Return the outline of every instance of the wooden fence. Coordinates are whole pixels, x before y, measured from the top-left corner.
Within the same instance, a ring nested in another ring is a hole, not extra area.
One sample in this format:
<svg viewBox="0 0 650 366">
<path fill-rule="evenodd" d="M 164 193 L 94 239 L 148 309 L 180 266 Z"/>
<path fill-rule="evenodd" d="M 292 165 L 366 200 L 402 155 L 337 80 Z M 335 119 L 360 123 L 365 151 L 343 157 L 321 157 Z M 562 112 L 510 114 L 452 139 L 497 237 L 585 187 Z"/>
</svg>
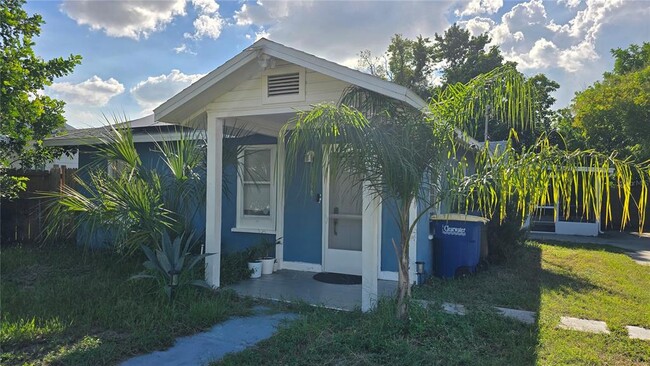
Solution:
<svg viewBox="0 0 650 366">
<path fill-rule="evenodd" d="M 17 172 L 13 174 L 29 178 L 26 191 L 21 193 L 18 199 L 10 200 L 1 200 L 0 205 L 0 243 L 5 244 L 20 242 L 27 244 L 37 241 L 45 221 L 45 209 L 49 199 L 40 197 L 39 192 L 60 192 L 64 185 L 73 185 L 77 169 L 67 169 L 63 167 L 55 167 L 48 171 L 31 171 Z"/>
</svg>

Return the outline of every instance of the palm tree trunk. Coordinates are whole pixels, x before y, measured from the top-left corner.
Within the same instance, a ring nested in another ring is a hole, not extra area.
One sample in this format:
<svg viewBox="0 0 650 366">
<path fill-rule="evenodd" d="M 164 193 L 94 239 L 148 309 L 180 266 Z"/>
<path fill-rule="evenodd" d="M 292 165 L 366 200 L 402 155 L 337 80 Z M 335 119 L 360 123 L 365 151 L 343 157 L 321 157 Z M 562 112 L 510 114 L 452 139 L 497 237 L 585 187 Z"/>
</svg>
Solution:
<svg viewBox="0 0 650 366">
<path fill-rule="evenodd" d="M 410 201 L 402 204 L 400 219 L 400 248 L 398 262 L 398 291 L 396 315 L 398 319 L 407 319 L 409 312 L 409 300 L 411 295 L 411 291 L 409 275 L 409 241 L 410 237 L 409 222 L 409 215 Z"/>
</svg>

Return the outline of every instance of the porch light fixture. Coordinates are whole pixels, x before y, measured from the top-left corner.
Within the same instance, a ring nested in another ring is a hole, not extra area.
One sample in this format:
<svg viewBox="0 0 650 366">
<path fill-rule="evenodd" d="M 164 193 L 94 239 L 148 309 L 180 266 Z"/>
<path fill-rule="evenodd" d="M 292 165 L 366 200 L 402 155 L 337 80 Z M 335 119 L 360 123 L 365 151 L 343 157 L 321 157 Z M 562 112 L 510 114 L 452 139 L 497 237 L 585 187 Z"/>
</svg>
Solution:
<svg viewBox="0 0 650 366">
<path fill-rule="evenodd" d="M 170 285 L 173 289 L 174 288 L 177 286 L 178 286 L 179 280 L 179 276 L 180 272 L 175 270 L 176 269 L 173 269 L 168 272 L 171 278 L 171 282 Z"/>
<path fill-rule="evenodd" d="M 424 266 L 425 262 L 419 261 L 418 261 L 414 264 L 416 264 L 416 270 L 417 280 L 417 284 L 420 285 L 423 283 L 425 271 Z"/>
<path fill-rule="evenodd" d="M 313 163 L 313 160 L 315 155 L 314 151 L 307 151 L 305 154 L 304 158 L 304 162 L 307 163 Z"/>
</svg>

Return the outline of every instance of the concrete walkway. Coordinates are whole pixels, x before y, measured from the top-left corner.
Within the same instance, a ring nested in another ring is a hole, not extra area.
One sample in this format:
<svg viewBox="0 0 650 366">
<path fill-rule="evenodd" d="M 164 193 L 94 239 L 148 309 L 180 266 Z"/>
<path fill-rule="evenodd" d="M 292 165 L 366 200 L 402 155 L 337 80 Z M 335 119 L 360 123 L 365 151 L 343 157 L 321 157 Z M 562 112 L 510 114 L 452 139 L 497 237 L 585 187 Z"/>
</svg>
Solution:
<svg viewBox="0 0 650 366">
<path fill-rule="evenodd" d="M 533 240 L 538 240 L 563 241 L 576 243 L 608 245 L 624 249 L 629 256 L 637 263 L 643 265 L 650 265 L 650 233 L 645 233 L 640 236 L 636 233 L 612 231 L 608 231 L 596 237 L 536 233 L 530 233 L 529 238 Z"/>
<path fill-rule="evenodd" d="M 190 336 L 177 339 L 174 346 L 164 351 L 158 351 L 133 358 L 121 364 L 123 366 L 191 366 L 202 365 L 219 360 L 229 353 L 241 351 L 259 342 L 272 336 L 276 331 L 281 322 L 298 318 L 295 314 L 287 313 L 265 314 L 267 308 L 260 307 L 256 309 L 257 315 L 243 318 L 235 318 L 216 325 L 208 331 Z"/>
</svg>

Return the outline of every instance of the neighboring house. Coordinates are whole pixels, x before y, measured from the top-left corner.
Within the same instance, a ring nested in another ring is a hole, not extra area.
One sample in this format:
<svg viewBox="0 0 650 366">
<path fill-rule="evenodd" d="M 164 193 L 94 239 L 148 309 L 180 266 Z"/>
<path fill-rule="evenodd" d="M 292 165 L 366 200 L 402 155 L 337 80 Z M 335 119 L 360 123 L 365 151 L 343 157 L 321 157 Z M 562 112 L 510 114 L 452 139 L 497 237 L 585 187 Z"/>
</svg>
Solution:
<svg viewBox="0 0 650 366">
<path fill-rule="evenodd" d="M 79 153 L 75 152 L 69 155 L 65 154 L 54 160 L 44 165 L 35 167 L 30 170 L 45 171 L 50 171 L 52 168 L 65 166 L 67 168 L 74 169 L 78 168 L 78 154 Z M 59 137 L 64 137 L 71 133 L 75 134 L 76 129 L 72 126 L 66 123 L 62 130 L 58 130 L 53 133 L 56 135 L 62 135 Z M 20 160 L 11 163 L 11 169 L 21 169 L 22 166 Z M 0 136 L 0 139 L 7 139 L 7 136 Z M 56 137 L 46 139 L 46 141 L 57 138 Z"/>
<path fill-rule="evenodd" d="M 525 225 L 529 228 L 532 233 L 587 236 L 598 236 L 601 232 L 601 220 L 604 221 L 605 210 L 602 210 L 603 204 L 599 203 L 601 208 L 600 212 L 592 213 L 589 215 L 584 214 L 582 209 L 583 199 L 582 188 L 579 188 L 577 194 L 573 195 L 570 205 L 566 211 L 560 202 L 554 202 L 547 205 L 539 205 L 536 210 L 526 221 Z M 597 185 L 595 196 L 603 198 L 603 193 L 601 187 Z M 586 172 L 589 168 L 581 168 L 580 171 Z M 613 174 L 614 170 L 610 169 L 609 174 Z M 551 189 L 548 194 L 553 197 Z"/>
<path fill-rule="evenodd" d="M 264 234 L 277 239 L 276 257 L 279 268 L 306 271 L 322 271 L 362 275 L 362 309 L 371 309 L 377 296 L 377 279 L 397 280 L 397 263 L 392 241 L 399 241 L 399 231 L 391 215 L 367 192 L 355 191 L 343 180 L 332 179 L 324 170 L 321 183 L 311 191 L 300 178 L 300 169 L 311 162 L 309 155 L 319 152 L 306 152 L 299 158 L 298 171 L 291 181 L 285 181 L 285 146 L 277 138 L 281 127 L 301 110 L 307 110 L 317 103 L 336 103 L 346 88 L 355 85 L 407 103 L 417 109 L 424 109 L 428 104 L 407 88 L 265 39 L 261 39 L 154 110 L 156 121 L 205 128 L 207 137 L 206 252 L 217 253 L 244 246 Z M 226 138 L 224 129 L 243 124 L 260 134 L 260 140 L 245 147 L 244 171 L 251 169 L 265 173 L 238 180 L 229 200 L 223 195 L 222 176 L 229 173 L 222 164 L 222 147 Z M 410 244 L 411 278 L 415 280 L 415 261 L 424 261 L 427 273 L 432 273 L 432 254 L 427 220 L 421 220 L 413 234 Z M 212 286 L 219 286 L 220 255 L 207 257 L 206 279 Z M 413 221 L 420 211 L 414 204 L 410 215 Z"/>
<path fill-rule="evenodd" d="M 48 163 L 44 166 L 43 170 L 48 171 L 55 167 L 62 167 L 64 166 L 69 169 L 77 169 L 79 162 L 79 156 L 78 151 L 76 151 L 70 155 L 65 154 L 54 160 Z M 73 132 L 77 130 L 72 126 L 66 123 L 65 126 L 66 134 L 75 133 Z"/>
<path fill-rule="evenodd" d="M 149 165 L 158 164 L 158 155 L 154 152 L 155 142 L 177 140 L 181 134 L 181 127 L 166 123 L 154 121 L 153 115 L 149 115 L 144 117 L 122 123 L 116 124 L 115 127 L 120 127 L 127 126 L 131 128 L 135 145 L 142 158 L 145 165 Z M 96 159 L 94 146 L 103 143 L 107 133 L 111 133 L 108 126 L 94 128 L 76 129 L 68 132 L 66 135 L 58 136 L 46 139 L 44 143 L 48 146 L 57 146 L 74 147 L 78 149 L 77 158 L 77 167 L 82 168 L 87 167 Z M 109 173 L 113 170 L 119 168 L 106 162 L 106 167 Z"/>
</svg>

